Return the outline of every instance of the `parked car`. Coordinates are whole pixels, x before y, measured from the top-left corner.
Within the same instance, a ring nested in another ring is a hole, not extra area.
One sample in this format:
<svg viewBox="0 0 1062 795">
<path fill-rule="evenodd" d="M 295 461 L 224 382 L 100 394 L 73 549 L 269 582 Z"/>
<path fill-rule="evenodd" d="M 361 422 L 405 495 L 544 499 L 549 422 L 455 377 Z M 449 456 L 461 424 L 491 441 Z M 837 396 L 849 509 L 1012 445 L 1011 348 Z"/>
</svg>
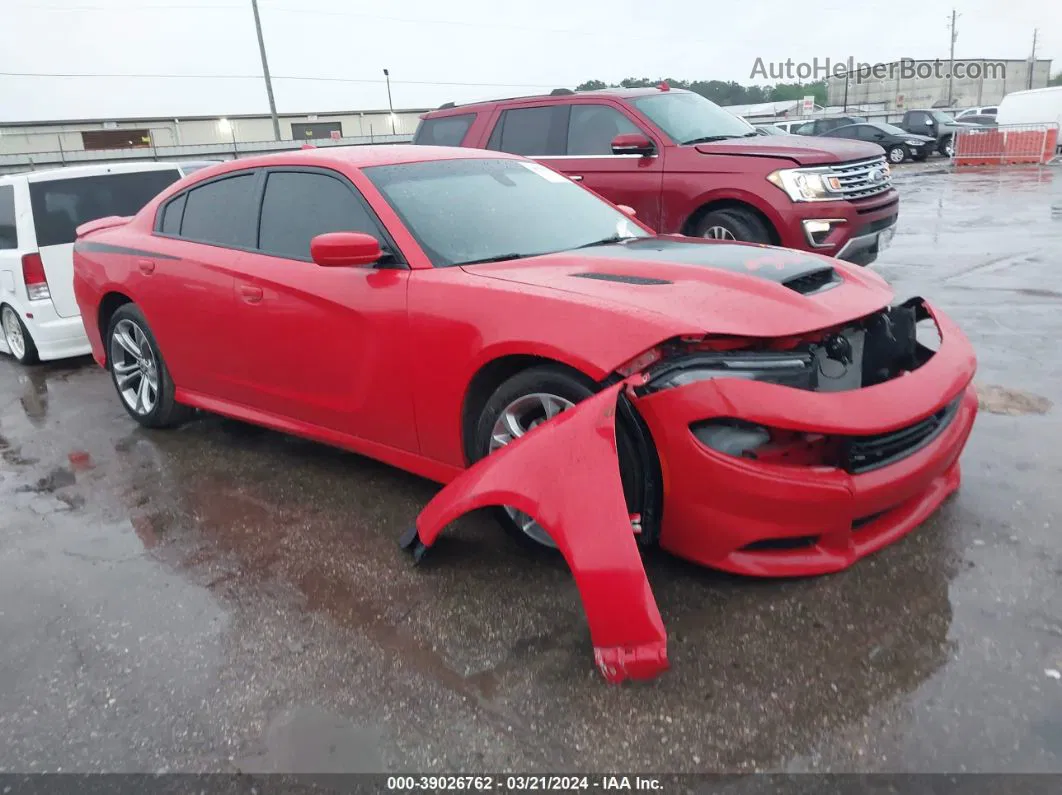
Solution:
<svg viewBox="0 0 1062 795">
<path fill-rule="evenodd" d="M 983 106 L 968 108 L 961 111 L 954 115 L 955 120 L 970 122 L 973 120 L 969 117 L 980 116 L 996 116 L 998 112 L 998 106 Z"/>
<path fill-rule="evenodd" d="M 1044 88 L 1013 92 L 1005 96 L 1000 104 L 997 119 L 999 125 L 1042 124 L 1057 124 L 1062 128 L 1062 85 Z M 1062 155 L 1062 135 L 1059 136 L 1058 152 Z"/>
<path fill-rule="evenodd" d="M 969 130 L 984 127 L 980 125 L 957 121 L 942 111 L 934 109 L 907 110 L 898 126 L 909 133 L 933 137 L 937 143 L 937 148 L 940 154 L 951 157 L 954 151 L 953 140 L 955 133 L 961 130 Z"/>
<path fill-rule="evenodd" d="M 971 115 L 963 117 L 962 121 L 967 124 L 972 124 L 987 127 L 993 127 L 998 125 L 997 116 L 995 115 Z"/>
<path fill-rule="evenodd" d="M 900 205 L 885 159 L 877 147 L 852 141 L 760 136 L 749 123 L 693 92 L 661 88 L 613 89 L 578 93 L 562 89 L 546 95 L 454 106 L 452 102 L 423 116 L 413 143 L 432 142 L 526 155 L 580 182 L 613 202 L 633 207 L 641 220 L 659 232 L 710 238 L 764 243 L 820 252 L 864 265 L 871 263 L 890 242 Z"/>
<path fill-rule="evenodd" d="M 132 215 L 161 190 L 180 179 L 184 172 L 175 164 L 140 162 L 91 165 L 0 175 L 0 350 L 24 364 L 83 355 L 91 352 L 72 287 L 72 251 L 77 225 L 108 215 Z"/>
<path fill-rule="evenodd" d="M 850 125 L 867 122 L 866 117 L 845 115 L 820 118 L 804 122 L 792 129 L 793 134 L 809 136 L 820 136 L 831 130 Z"/>
<path fill-rule="evenodd" d="M 792 134 L 795 127 L 805 123 L 805 120 L 801 119 L 793 121 L 783 121 L 773 122 L 772 125 L 780 129 L 785 133 Z"/>
<path fill-rule="evenodd" d="M 923 162 L 936 148 L 936 139 L 928 136 L 917 136 L 893 125 L 877 122 L 868 122 L 835 128 L 822 134 L 826 137 L 839 137 L 876 143 L 885 150 L 887 160 L 892 164 L 898 164 L 910 159 Z"/>
<path fill-rule="evenodd" d="M 756 132 L 761 135 L 769 136 L 786 135 L 791 134 L 787 131 L 773 124 L 766 124 L 764 125 L 755 125 Z"/>
</svg>

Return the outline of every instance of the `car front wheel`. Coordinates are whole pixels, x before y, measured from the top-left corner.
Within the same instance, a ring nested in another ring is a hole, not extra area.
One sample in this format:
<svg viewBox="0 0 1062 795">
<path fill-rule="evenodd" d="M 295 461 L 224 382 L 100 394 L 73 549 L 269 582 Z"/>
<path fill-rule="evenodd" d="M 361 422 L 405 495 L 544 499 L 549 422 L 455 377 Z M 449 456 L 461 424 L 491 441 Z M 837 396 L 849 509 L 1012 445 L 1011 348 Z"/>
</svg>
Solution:
<svg viewBox="0 0 1062 795">
<path fill-rule="evenodd" d="M 907 149 L 902 145 L 894 145 L 887 150 L 887 156 L 890 163 L 895 164 L 902 163 L 907 157 Z"/>
<path fill-rule="evenodd" d="M 949 135 L 941 139 L 938 145 L 938 150 L 941 155 L 951 158 L 954 152 L 953 137 Z"/>
<path fill-rule="evenodd" d="M 125 304 L 116 311 L 110 321 L 107 334 L 107 362 L 116 390 L 126 411 L 142 426 L 150 428 L 163 428 L 178 425 L 192 415 L 192 410 L 176 402 L 174 396 L 175 388 L 156 341 L 141 310 L 134 304 Z"/>
<path fill-rule="evenodd" d="M 764 222 L 752 212 L 737 207 L 721 210 L 710 211 L 694 225 L 693 236 L 714 240 L 723 240 L 749 242 L 767 244 L 771 242 L 771 236 Z"/>
<path fill-rule="evenodd" d="M 527 433 L 535 427 L 594 394 L 594 383 L 559 366 L 541 365 L 518 373 L 500 385 L 489 399 L 480 414 L 475 427 L 471 457 L 474 462 L 487 456 Z M 641 459 L 632 436 L 621 418 L 617 416 L 617 443 L 623 489 L 629 513 L 642 515 L 646 493 L 656 494 L 660 491 L 646 490 L 647 478 L 654 477 Z M 505 505 L 497 513 L 500 523 L 521 542 L 539 548 L 556 549 L 556 545 L 547 532 L 532 516 Z"/>
</svg>

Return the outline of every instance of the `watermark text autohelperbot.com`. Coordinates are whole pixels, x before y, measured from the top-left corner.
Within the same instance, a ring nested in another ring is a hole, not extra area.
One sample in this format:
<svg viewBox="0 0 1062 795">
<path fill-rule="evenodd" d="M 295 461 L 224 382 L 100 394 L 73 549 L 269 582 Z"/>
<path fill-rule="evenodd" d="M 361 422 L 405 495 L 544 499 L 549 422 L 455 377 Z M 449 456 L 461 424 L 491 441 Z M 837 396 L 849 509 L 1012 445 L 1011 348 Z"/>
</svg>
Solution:
<svg viewBox="0 0 1062 795">
<path fill-rule="evenodd" d="M 959 79 L 1006 79 L 1006 63 L 999 61 L 951 61 L 940 59 L 929 61 L 918 61 L 906 59 L 888 63 L 868 63 L 849 58 L 836 61 L 829 58 L 815 58 L 811 61 L 766 61 L 762 58 L 756 58 L 749 78 L 782 82 L 805 81 L 817 82 L 831 77 L 848 79 L 859 83 L 866 80 Z"/>
</svg>

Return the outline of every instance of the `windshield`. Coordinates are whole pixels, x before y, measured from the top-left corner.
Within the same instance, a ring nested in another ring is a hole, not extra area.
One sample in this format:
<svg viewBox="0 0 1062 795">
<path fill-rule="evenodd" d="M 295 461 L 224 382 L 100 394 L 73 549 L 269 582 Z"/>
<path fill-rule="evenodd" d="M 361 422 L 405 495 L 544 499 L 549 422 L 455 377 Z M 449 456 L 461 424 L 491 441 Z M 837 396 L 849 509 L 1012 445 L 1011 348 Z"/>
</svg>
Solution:
<svg viewBox="0 0 1062 795">
<path fill-rule="evenodd" d="M 563 176 L 535 162 L 504 159 L 454 159 L 365 168 L 364 173 L 387 200 L 436 267 L 533 256 L 632 237 L 652 236 L 627 216 Z"/>
<path fill-rule="evenodd" d="M 885 123 L 875 123 L 873 126 L 889 134 L 901 136 L 910 136 L 910 133 L 896 126 Z"/>
<path fill-rule="evenodd" d="M 757 135 L 753 126 L 700 95 L 689 92 L 666 92 L 633 99 L 632 104 L 672 139 L 675 143 L 683 144 L 740 137 L 749 137 Z"/>
</svg>

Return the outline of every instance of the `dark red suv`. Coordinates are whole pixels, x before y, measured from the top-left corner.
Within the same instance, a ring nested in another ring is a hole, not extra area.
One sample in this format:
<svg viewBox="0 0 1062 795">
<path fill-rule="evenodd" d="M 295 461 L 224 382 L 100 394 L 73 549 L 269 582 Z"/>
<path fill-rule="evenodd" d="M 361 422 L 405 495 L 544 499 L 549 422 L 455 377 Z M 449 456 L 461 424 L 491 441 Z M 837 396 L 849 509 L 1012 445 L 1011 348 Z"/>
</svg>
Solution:
<svg viewBox="0 0 1062 795">
<path fill-rule="evenodd" d="M 639 218 L 659 232 L 774 244 L 821 253 L 866 266 L 891 240 L 898 214 L 899 201 L 882 148 L 872 143 L 791 135 L 761 137 L 751 125 L 698 94 L 661 87 L 580 92 L 560 88 L 546 96 L 524 97 L 456 106 L 452 102 L 423 115 L 413 141 L 418 144 L 460 146 L 510 152 L 534 158 L 590 188 L 612 202 L 634 208 Z"/>
</svg>

